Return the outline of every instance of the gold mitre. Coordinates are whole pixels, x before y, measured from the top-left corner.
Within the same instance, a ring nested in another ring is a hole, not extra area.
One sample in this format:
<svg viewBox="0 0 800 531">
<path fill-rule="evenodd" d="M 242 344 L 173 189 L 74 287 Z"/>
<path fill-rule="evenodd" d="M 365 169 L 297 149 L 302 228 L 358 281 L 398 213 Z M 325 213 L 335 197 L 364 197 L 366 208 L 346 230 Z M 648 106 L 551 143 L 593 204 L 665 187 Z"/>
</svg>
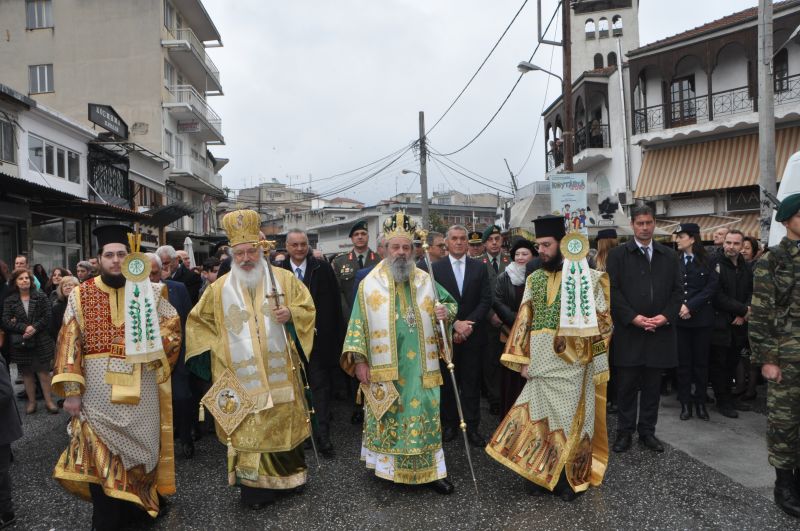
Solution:
<svg viewBox="0 0 800 531">
<path fill-rule="evenodd" d="M 387 242 L 391 239 L 397 237 L 405 238 L 413 242 L 415 239 L 416 223 L 402 210 L 395 213 L 384 221 L 383 227 L 384 237 Z"/>
<path fill-rule="evenodd" d="M 223 227 L 228 237 L 231 247 L 244 243 L 250 243 L 255 244 L 259 242 L 260 238 L 259 234 L 260 228 L 260 217 L 258 213 L 252 210 L 246 209 L 229 212 L 225 215 L 222 220 Z"/>
</svg>

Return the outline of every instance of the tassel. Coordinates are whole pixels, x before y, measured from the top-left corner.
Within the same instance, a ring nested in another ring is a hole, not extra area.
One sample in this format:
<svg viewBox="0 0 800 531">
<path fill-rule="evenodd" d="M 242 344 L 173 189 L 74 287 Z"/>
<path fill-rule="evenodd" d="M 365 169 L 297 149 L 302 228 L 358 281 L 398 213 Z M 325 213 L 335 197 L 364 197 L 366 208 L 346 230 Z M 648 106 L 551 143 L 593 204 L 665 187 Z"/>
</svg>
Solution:
<svg viewBox="0 0 800 531">
<path fill-rule="evenodd" d="M 233 470 L 235 466 L 236 456 L 236 452 L 232 445 L 230 437 L 227 437 L 227 455 L 228 469 L 229 471 Z"/>
<path fill-rule="evenodd" d="M 357 405 L 362 405 L 363 403 L 363 391 L 360 385 L 357 389 L 356 402 Z"/>
<path fill-rule="evenodd" d="M 205 409 L 203 405 L 201 403 L 199 407 L 199 411 L 198 418 L 199 422 L 204 422 L 205 420 Z"/>
</svg>

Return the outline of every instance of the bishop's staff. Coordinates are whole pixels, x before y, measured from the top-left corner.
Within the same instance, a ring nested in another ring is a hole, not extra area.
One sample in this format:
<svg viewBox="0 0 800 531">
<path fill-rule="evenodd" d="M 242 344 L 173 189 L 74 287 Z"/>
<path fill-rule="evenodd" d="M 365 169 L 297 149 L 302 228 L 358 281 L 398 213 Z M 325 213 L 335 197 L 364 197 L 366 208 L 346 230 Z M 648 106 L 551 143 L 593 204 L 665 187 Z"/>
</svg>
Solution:
<svg viewBox="0 0 800 531">
<path fill-rule="evenodd" d="M 308 378 L 305 372 L 302 361 L 298 360 L 303 376 L 297 369 L 295 361 L 292 355 L 288 335 L 286 329 L 285 324 L 280 324 L 284 339 L 286 351 L 292 364 L 292 370 L 298 380 L 300 388 L 304 390 L 303 395 L 304 407 L 306 414 L 306 422 L 311 430 L 311 440 L 313 450 L 318 469 L 321 467 L 316 444 L 311 423 L 311 415 L 315 413 L 305 393 L 309 391 Z M 268 272 L 271 284 L 271 289 L 272 293 L 266 296 L 269 299 L 274 299 L 276 309 L 280 307 L 280 297 L 285 295 L 278 292 L 276 280 L 272 268 L 272 264 L 267 256 L 266 260 Z M 275 241 L 262 240 L 258 244 L 268 252 L 275 248 Z"/>
<path fill-rule="evenodd" d="M 475 488 L 477 494 L 479 494 L 466 431 L 467 427 L 464 417 L 454 370 L 455 366 L 453 362 L 453 354 L 446 330 L 445 322 L 437 319 L 442 340 L 443 348 L 441 353 L 451 378 L 459 419 L 459 426 L 462 432 L 464 441 L 466 454 L 472 478 Z M 427 241 L 427 237 L 428 231 L 419 229 L 418 234 L 422 244 L 422 248 L 424 252 L 424 258 L 438 304 L 441 304 L 429 254 L 429 245 Z"/>
</svg>

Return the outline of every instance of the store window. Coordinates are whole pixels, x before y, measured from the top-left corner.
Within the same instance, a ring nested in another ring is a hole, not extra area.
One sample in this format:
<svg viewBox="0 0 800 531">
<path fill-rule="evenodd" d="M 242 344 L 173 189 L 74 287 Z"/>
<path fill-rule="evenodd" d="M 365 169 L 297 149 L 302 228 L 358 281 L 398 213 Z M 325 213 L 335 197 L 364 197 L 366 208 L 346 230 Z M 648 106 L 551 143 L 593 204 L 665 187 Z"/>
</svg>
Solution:
<svg viewBox="0 0 800 531">
<path fill-rule="evenodd" d="M 61 218 L 54 218 L 37 213 L 32 213 L 32 221 L 33 257 L 32 264 L 43 264 L 48 274 L 56 267 L 65 267 L 74 272 L 76 264 L 81 258 L 81 225 L 79 221 Z"/>
</svg>

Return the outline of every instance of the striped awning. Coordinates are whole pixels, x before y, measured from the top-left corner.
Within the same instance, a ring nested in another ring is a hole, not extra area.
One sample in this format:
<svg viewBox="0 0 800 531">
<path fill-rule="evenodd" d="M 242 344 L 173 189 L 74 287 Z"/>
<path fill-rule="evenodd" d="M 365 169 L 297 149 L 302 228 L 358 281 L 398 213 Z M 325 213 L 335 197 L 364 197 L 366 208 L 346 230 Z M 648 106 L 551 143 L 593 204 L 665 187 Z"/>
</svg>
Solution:
<svg viewBox="0 0 800 531">
<path fill-rule="evenodd" d="M 713 240 L 713 232 L 719 228 L 724 227 L 731 229 L 737 229 L 743 232 L 745 236 L 759 237 L 759 213 L 747 213 L 740 215 L 729 215 L 725 216 L 719 215 L 675 216 L 667 218 L 659 218 L 656 223 L 658 228 L 670 233 L 680 224 L 695 223 L 700 227 L 702 240 L 707 241 Z"/>
<path fill-rule="evenodd" d="M 757 185 L 759 176 L 758 134 L 751 134 L 711 141 L 646 151 L 634 194 L 636 198 L 646 198 L 683 193 L 716 190 Z M 800 149 L 800 126 L 776 130 L 776 174 L 779 182 L 790 156 Z"/>
</svg>

